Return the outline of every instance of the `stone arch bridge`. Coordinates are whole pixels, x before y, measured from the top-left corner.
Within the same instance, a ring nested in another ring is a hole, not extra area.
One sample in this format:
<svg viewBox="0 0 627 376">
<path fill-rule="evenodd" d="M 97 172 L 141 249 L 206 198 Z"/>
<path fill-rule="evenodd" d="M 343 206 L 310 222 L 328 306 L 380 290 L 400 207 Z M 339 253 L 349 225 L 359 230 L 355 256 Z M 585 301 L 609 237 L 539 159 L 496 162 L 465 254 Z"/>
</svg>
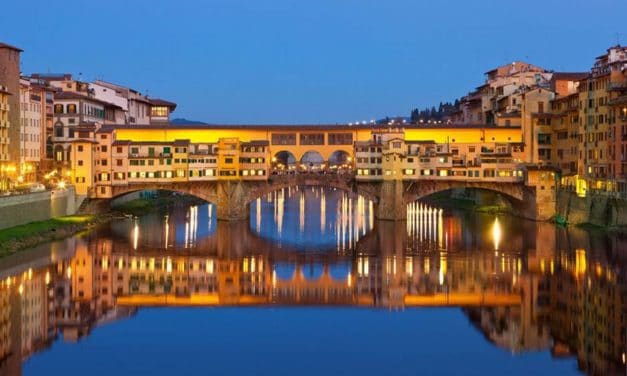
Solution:
<svg viewBox="0 0 627 376">
<path fill-rule="evenodd" d="M 355 195 L 360 195 L 372 201 L 375 207 L 375 214 L 378 219 L 387 220 L 406 220 L 406 204 L 435 193 L 457 188 L 469 188 L 493 191 L 508 197 L 519 209 L 520 214 L 524 217 L 535 220 L 548 220 L 552 215 L 541 209 L 537 199 L 536 188 L 520 182 L 492 182 L 436 179 L 407 181 L 397 180 L 372 181 L 368 182 L 356 180 L 353 174 L 295 174 L 293 175 L 273 175 L 266 181 L 231 181 L 227 180 L 168 183 L 140 183 L 116 186 L 112 186 L 112 199 L 133 192 L 144 190 L 168 190 L 192 195 L 217 205 L 217 219 L 224 220 L 243 220 L 249 217 L 249 206 L 251 202 L 272 192 L 285 188 L 297 186 L 322 186 L 339 189 Z"/>
</svg>

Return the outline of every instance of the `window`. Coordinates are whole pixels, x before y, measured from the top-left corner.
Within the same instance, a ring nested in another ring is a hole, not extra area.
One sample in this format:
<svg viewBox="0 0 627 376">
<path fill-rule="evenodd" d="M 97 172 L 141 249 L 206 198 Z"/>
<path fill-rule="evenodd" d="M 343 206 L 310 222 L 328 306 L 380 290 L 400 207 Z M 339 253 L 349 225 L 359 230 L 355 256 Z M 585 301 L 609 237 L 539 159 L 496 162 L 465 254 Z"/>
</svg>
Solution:
<svg viewBox="0 0 627 376">
<path fill-rule="evenodd" d="M 101 165 L 103 166 L 107 166 L 107 159 L 102 159 L 101 161 Z"/>
<path fill-rule="evenodd" d="M 63 114 L 64 112 L 64 106 L 61 104 L 55 104 L 54 107 L 54 113 L 57 114 Z"/>
<path fill-rule="evenodd" d="M 139 148 L 137 147 L 132 147 L 131 150 L 131 154 L 135 155 L 139 154 Z"/>
<path fill-rule="evenodd" d="M 313 134 L 300 134 L 300 145 L 324 145 L 324 134 L 322 133 L 317 133 Z"/>
<path fill-rule="evenodd" d="M 75 114 L 77 113 L 77 109 L 76 104 L 68 104 L 67 107 L 67 113 L 70 114 Z"/>
<path fill-rule="evenodd" d="M 78 166 L 83 166 L 83 161 L 82 160 L 78 160 L 77 162 Z"/>
<path fill-rule="evenodd" d="M 83 145 L 78 145 L 77 147 L 77 151 L 79 152 L 83 152 Z"/>
<path fill-rule="evenodd" d="M 116 149 L 116 153 L 122 154 L 121 153 L 123 152 L 123 148 L 121 147 L 117 147 Z"/>
<path fill-rule="evenodd" d="M 170 154 L 171 152 L 171 148 L 169 147 L 164 147 L 163 150 L 163 154 Z"/>
<path fill-rule="evenodd" d="M 154 117 L 167 117 L 168 115 L 168 108 L 164 106 L 155 106 L 151 107 L 151 116 Z"/>
<path fill-rule="evenodd" d="M 108 150 L 107 146 L 106 145 L 102 145 L 104 146 L 101 146 L 101 152 L 105 152 L 105 154 Z"/>
<path fill-rule="evenodd" d="M 350 133 L 329 133 L 328 136 L 328 144 L 331 145 L 352 145 L 353 143 L 353 135 Z"/>
<path fill-rule="evenodd" d="M 294 133 L 273 133 L 271 137 L 272 144 L 275 145 L 296 145 L 296 134 Z"/>
<path fill-rule="evenodd" d="M 233 158 L 225 158 L 225 164 L 232 164 L 233 162 Z"/>
<path fill-rule="evenodd" d="M 123 160 L 121 159 L 117 159 L 116 161 L 116 165 L 119 166 L 123 166 Z"/>
</svg>

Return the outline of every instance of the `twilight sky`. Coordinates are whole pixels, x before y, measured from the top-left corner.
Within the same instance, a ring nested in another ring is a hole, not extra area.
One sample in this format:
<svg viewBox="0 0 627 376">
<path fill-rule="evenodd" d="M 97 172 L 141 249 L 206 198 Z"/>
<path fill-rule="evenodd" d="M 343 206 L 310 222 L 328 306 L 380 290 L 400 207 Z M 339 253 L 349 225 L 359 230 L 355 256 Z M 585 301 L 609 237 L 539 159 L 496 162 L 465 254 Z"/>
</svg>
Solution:
<svg viewBox="0 0 627 376">
<path fill-rule="evenodd" d="M 618 34 L 623 45 L 627 43 L 627 0 L 528 0 L 524 1 L 472 0 L 273 0 L 108 0 L 104 1 L 66 0 L 59 2 L 5 0 L 0 15 L 0 41 L 22 47 L 22 72 L 82 73 L 83 80 L 102 79 L 126 85 L 153 96 L 162 97 L 179 103 L 174 116 L 216 123 L 336 123 L 408 114 L 411 108 L 437 104 L 461 96 L 483 82 L 483 73 L 493 67 L 521 59 L 554 70 L 588 70 L 596 57 L 616 43 Z"/>
</svg>

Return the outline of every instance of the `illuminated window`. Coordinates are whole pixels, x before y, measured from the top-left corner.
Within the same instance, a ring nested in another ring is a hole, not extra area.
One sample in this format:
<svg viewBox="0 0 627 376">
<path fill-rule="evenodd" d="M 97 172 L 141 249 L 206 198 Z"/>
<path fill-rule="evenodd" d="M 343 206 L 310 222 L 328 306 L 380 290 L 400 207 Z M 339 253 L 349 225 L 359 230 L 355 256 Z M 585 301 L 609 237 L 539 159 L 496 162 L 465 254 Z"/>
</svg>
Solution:
<svg viewBox="0 0 627 376">
<path fill-rule="evenodd" d="M 405 171 L 405 175 L 412 175 L 414 174 L 414 170 L 412 169 L 406 169 Z"/>
<path fill-rule="evenodd" d="M 164 106 L 153 106 L 151 109 L 151 116 L 156 117 L 167 117 L 168 115 L 168 108 Z"/>
</svg>

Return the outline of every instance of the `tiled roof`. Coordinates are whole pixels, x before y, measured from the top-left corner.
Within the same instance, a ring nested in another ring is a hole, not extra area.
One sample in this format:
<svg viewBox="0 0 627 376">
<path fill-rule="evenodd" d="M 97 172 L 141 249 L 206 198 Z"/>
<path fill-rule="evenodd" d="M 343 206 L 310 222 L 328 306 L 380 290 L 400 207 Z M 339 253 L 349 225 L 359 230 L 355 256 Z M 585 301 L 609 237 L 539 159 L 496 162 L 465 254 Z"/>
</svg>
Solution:
<svg viewBox="0 0 627 376">
<path fill-rule="evenodd" d="M 2 48 L 11 49 L 19 52 L 23 52 L 23 50 L 17 47 L 4 43 L 0 42 L 0 48 Z"/>
</svg>

